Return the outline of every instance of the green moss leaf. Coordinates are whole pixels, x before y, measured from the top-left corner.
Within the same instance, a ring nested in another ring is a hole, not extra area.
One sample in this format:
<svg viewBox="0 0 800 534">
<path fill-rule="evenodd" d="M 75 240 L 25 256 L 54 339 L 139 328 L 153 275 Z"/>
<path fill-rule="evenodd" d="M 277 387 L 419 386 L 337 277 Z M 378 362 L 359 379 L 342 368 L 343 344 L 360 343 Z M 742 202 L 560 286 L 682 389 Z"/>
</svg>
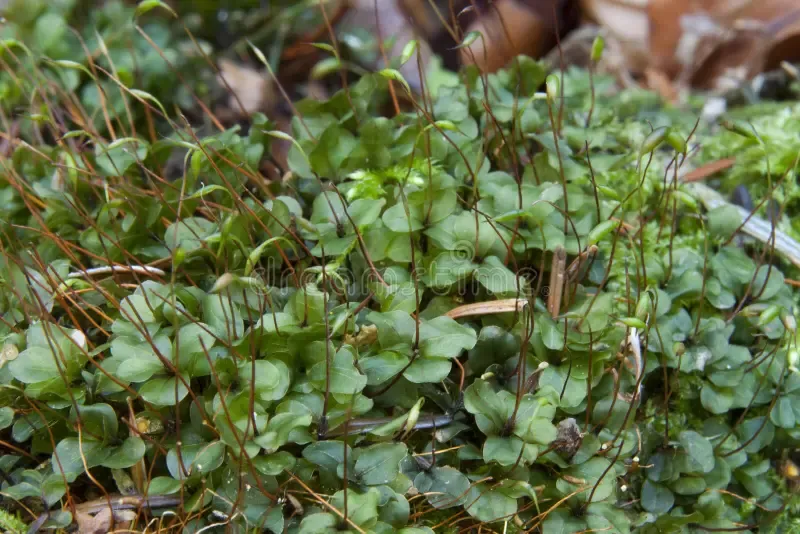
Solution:
<svg viewBox="0 0 800 534">
<path fill-rule="evenodd" d="M 504 265 L 500 259 L 495 256 L 490 256 L 484 260 L 483 264 L 479 267 L 475 273 L 476 279 L 489 291 L 495 294 L 515 294 L 522 290 L 524 286 L 524 282 L 521 278 L 519 283 L 513 273 Z"/>
<path fill-rule="evenodd" d="M 146 450 L 146 446 L 144 440 L 137 436 L 130 436 L 119 446 L 111 448 L 107 457 L 102 463 L 103 466 L 111 469 L 125 469 L 134 465 L 144 457 Z"/>
<path fill-rule="evenodd" d="M 645 510 L 655 514 L 666 514 L 673 507 L 675 498 L 673 493 L 667 488 L 657 483 L 646 480 L 642 486 L 641 500 L 642 506 Z"/>
<path fill-rule="evenodd" d="M 414 485 L 420 492 L 425 494 L 429 503 L 437 509 L 446 509 L 461 505 L 466 502 L 470 487 L 470 481 L 466 476 L 456 469 L 450 466 L 432 468 L 429 472 L 420 472 L 414 480 Z"/>
<path fill-rule="evenodd" d="M 109 404 L 103 403 L 99 403 L 91 405 L 85 406 L 80 406 L 77 411 L 73 408 L 70 413 L 70 420 L 74 423 L 79 424 L 83 430 L 96 439 L 104 441 L 110 438 L 115 438 L 118 430 L 118 425 L 117 416 L 113 408 Z"/>
<path fill-rule="evenodd" d="M 348 458 L 353 458 L 353 453 L 349 445 L 336 441 L 320 441 L 308 445 L 303 451 L 303 457 L 307 460 L 323 468 L 335 473 L 338 466 L 344 463 L 345 451 L 347 447 L 347 454 Z"/>
<path fill-rule="evenodd" d="M 377 444 L 361 450 L 356 461 L 353 474 L 360 483 L 370 486 L 388 484 L 393 481 L 399 472 L 399 464 L 407 456 L 407 446 L 401 443 L 384 444 Z"/>
<path fill-rule="evenodd" d="M 333 355 L 329 370 L 324 361 L 313 366 L 310 371 L 310 378 L 315 387 L 320 391 L 326 391 L 326 384 L 330 386 L 327 389 L 331 393 L 349 395 L 353 395 L 362 391 L 367 383 L 367 377 L 359 372 L 354 366 L 355 356 L 353 350 L 349 346 L 345 346 Z"/>
<path fill-rule="evenodd" d="M 91 468 L 96 466 L 103 462 L 110 454 L 110 450 L 103 447 L 102 442 L 94 439 L 81 439 L 69 437 L 62 440 L 58 443 L 52 457 L 54 469 L 57 473 L 63 473 L 69 481 L 73 480 L 87 468 Z"/>
<path fill-rule="evenodd" d="M 708 473 L 714 468 L 715 462 L 713 448 L 711 442 L 699 433 L 692 431 L 685 431 L 680 434 L 679 439 L 682 446 L 688 455 L 692 463 L 693 471 L 699 470 L 703 473 Z"/>
<path fill-rule="evenodd" d="M 182 400 L 188 395 L 189 391 L 183 380 L 179 380 L 175 377 L 155 377 L 142 384 L 138 392 L 144 400 L 151 403 L 162 406 L 171 406 L 176 404 Z"/>
</svg>

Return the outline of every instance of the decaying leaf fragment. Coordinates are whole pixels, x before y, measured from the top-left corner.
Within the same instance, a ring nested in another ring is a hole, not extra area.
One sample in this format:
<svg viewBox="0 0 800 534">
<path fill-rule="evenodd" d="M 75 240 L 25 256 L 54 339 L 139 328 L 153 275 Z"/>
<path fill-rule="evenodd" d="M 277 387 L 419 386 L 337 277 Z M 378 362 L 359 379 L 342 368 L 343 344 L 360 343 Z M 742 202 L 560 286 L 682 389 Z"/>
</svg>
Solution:
<svg viewBox="0 0 800 534">
<path fill-rule="evenodd" d="M 720 160 L 714 161 L 692 170 L 686 173 L 681 179 L 685 182 L 693 182 L 702 180 L 716 173 L 729 168 L 734 165 L 736 160 L 733 158 L 725 158 Z"/>
<path fill-rule="evenodd" d="M 552 445 L 555 452 L 567 459 L 572 458 L 581 446 L 584 434 L 581 431 L 574 418 L 568 418 L 559 422 L 557 426 L 557 436 Z"/>
<path fill-rule="evenodd" d="M 376 325 L 363 325 L 356 335 L 346 334 L 344 339 L 345 343 L 357 347 L 367 346 L 370 345 L 376 341 L 378 337 L 378 330 Z"/>
<path fill-rule="evenodd" d="M 19 356 L 20 350 L 13 344 L 9 343 L 5 343 L 0 350 L 0 368 L 2 368 L 5 363 L 15 360 Z"/>
</svg>

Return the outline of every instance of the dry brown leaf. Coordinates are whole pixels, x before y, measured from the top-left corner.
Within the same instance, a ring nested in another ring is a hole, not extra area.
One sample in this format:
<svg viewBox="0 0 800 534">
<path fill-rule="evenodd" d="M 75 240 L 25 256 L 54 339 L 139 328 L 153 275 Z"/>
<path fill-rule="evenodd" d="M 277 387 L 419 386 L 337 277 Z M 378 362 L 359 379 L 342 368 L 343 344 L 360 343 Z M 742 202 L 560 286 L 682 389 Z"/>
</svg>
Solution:
<svg viewBox="0 0 800 534">
<path fill-rule="evenodd" d="M 758 2 L 739 0 L 696 0 L 685 12 L 675 8 L 675 1 L 651 0 L 655 8 L 650 10 L 651 24 L 657 19 L 660 26 L 665 18 L 681 28 L 677 40 L 664 38 L 659 41 L 659 49 L 650 49 L 654 56 L 665 57 L 669 54 L 669 46 L 673 47 L 672 64 L 681 67 L 681 77 L 693 87 L 723 91 L 733 88 L 767 69 L 776 68 L 782 60 L 793 60 L 800 57 L 798 50 L 790 47 L 800 38 L 800 11 L 795 0 L 762 0 Z M 657 38 L 654 34 L 651 38 L 651 43 Z"/>
<path fill-rule="evenodd" d="M 665 73 L 672 79 L 680 73 L 681 66 L 676 58 L 678 45 L 684 34 L 684 30 L 681 25 L 681 16 L 693 12 L 693 7 L 697 2 L 690 0 L 649 0 L 647 7 L 647 44 L 652 68 L 657 69 Z"/>
<path fill-rule="evenodd" d="M 502 0 L 494 3 L 494 8 L 483 14 L 467 28 L 467 32 L 478 32 L 482 35 L 468 46 L 461 50 L 460 59 L 463 64 L 476 64 L 483 72 L 493 72 L 503 67 L 517 55 L 524 54 L 536 57 L 542 55 L 549 29 L 546 20 L 542 19 L 537 13 L 517 0 Z"/>
<path fill-rule="evenodd" d="M 716 173 L 734 166 L 736 160 L 732 158 L 727 158 L 705 164 L 689 172 L 683 176 L 683 181 L 688 182 L 700 181 Z"/>
<path fill-rule="evenodd" d="M 76 511 L 75 518 L 80 534 L 107 534 L 112 531 L 112 527 L 123 530 L 127 530 L 137 514 L 131 510 L 113 510 L 107 506 L 94 515 L 80 511 Z"/>
<path fill-rule="evenodd" d="M 604 27 L 624 44 L 629 67 L 634 72 L 645 75 L 649 85 L 663 94 L 664 84 L 662 80 L 654 80 L 650 69 L 661 72 L 676 84 L 678 90 L 685 86 L 722 91 L 726 91 L 763 71 L 777 68 L 782 61 L 800 61 L 800 5 L 794 0 L 583 0 L 582 6 L 586 15 Z"/>
<path fill-rule="evenodd" d="M 774 14 L 769 20 L 763 29 L 763 33 L 768 37 L 769 43 L 763 52 L 762 63 L 762 70 L 768 70 L 777 69 L 783 61 L 794 62 L 800 61 L 800 7 L 795 0 L 783 0 L 780 6 L 775 6 L 773 10 Z"/>
<path fill-rule="evenodd" d="M 735 28 L 731 30 L 723 29 L 716 35 L 708 34 L 696 40 L 696 48 L 692 50 L 686 46 L 686 56 L 683 60 L 682 81 L 693 87 L 724 92 L 739 87 L 743 82 L 762 71 L 764 64 L 765 53 L 769 44 L 769 38 L 760 31 L 749 28 Z"/>
<path fill-rule="evenodd" d="M 482 36 L 466 47 L 460 50 L 460 59 L 463 64 L 474 64 L 486 72 L 493 72 L 505 66 L 516 56 L 522 54 L 534 57 L 542 57 L 556 45 L 556 34 L 563 34 L 577 26 L 577 2 L 573 0 L 497 0 L 481 11 L 478 17 L 467 26 L 466 32 L 478 31 Z"/>
<path fill-rule="evenodd" d="M 397 0 L 399 6 L 408 16 L 413 21 L 413 25 L 427 38 L 431 37 L 442 29 L 442 24 L 436 12 L 431 5 L 430 0 Z M 440 8 L 438 14 L 443 14 Z"/>
<path fill-rule="evenodd" d="M 578 25 L 578 0 L 376 0 L 352 0 L 352 8 L 343 22 L 343 27 L 352 26 L 370 29 L 385 40 L 394 36 L 395 43 L 392 49 L 386 51 L 388 56 L 397 56 L 411 39 L 417 39 L 424 69 L 435 50 L 447 66 L 455 67 L 458 61 L 464 64 L 475 64 L 484 71 L 494 71 L 505 66 L 520 53 L 540 58 L 556 45 L 556 32 L 563 35 Z M 414 90 L 421 88 L 416 61 L 409 61 L 399 69 Z M 464 35 L 474 31 L 482 35 L 467 47 L 455 49 Z M 452 27 L 456 20 L 458 27 Z"/>
<path fill-rule="evenodd" d="M 621 47 L 625 56 L 627 69 L 634 72 L 642 72 L 650 62 L 648 51 L 649 28 L 647 14 L 648 0 L 581 0 L 581 6 L 584 16 L 603 27 L 607 32 Z"/>
<path fill-rule="evenodd" d="M 219 79 L 220 83 L 229 87 L 230 91 L 227 106 L 233 113 L 243 116 L 248 116 L 256 112 L 269 110 L 276 101 L 276 96 L 272 81 L 267 74 L 223 58 L 219 63 Z"/>
<path fill-rule="evenodd" d="M 106 534 L 110 531 L 113 514 L 110 508 L 105 508 L 93 516 L 87 513 L 80 512 L 76 512 L 75 517 L 79 532 L 87 534 Z"/>
<path fill-rule="evenodd" d="M 679 91 L 664 72 L 655 68 L 645 68 L 645 79 L 648 87 L 656 92 L 665 101 L 671 104 L 675 104 L 678 100 L 679 96 Z"/>
<path fill-rule="evenodd" d="M 783 64 L 787 62 L 792 63 L 800 63 L 800 25 L 794 24 L 791 29 L 781 32 L 767 52 L 765 59 L 765 70 L 771 70 L 776 69 Z"/>
</svg>

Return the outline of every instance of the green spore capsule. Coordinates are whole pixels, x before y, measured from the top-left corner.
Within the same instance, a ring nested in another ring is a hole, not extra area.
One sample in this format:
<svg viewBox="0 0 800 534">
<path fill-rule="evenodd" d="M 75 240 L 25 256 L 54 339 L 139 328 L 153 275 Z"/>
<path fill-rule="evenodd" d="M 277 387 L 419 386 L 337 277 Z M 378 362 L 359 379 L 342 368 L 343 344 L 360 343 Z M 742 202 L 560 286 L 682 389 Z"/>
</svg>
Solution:
<svg viewBox="0 0 800 534">
<path fill-rule="evenodd" d="M 598 35 L 594 40 L 592 44 L 591 53 L 591 59 L 593 63 L 597 63 L 601 58 L 604 51 L 605 42 L 602 36 Z"/>
<path fill-rule="evenodd" d="M 619 221 L 613 221 L 605 221 L 599 224 L 590 231 L 588 235 L 588 246 L 595 245 L 614 231 L 619 227 Z"/>
<path fill-rule="evenodd" d="M 685 154 L 687 150 L 687 143 L 685 138 L 681 134 L 674 130 L 669 129 L 665 137 L 666 142 L 678 153 Z"/>
<path fill-rule="evenodd" d="M 652 153 L 657 148 L 666 140 L 669 131 L 667 127 L 659 127 L 651 132 L 645 139 L 640 147 L 639 156 L 640 160 L 645 155 Z"/>
<path fill-rule="evenodd" d="M 559 95 L 560 89 L 560 80 L 556 75 L 552 74 L 547 76 L 545 83 L 546 87 L 546 91 L 547 99 L 550 103 L 555 102 Z"/>
</svg>

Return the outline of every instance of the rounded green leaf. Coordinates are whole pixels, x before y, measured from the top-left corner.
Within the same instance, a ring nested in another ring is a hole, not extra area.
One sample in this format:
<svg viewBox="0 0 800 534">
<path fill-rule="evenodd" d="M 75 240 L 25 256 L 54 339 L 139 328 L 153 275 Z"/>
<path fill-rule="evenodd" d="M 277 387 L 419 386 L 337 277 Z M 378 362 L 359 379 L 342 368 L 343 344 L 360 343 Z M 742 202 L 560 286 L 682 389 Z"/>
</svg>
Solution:
<svg viewBox="0 0 800 534">
<path fill-rule="evenodd" d="M 5 407 L 0 408 L 0 430 L 7 428 L 12 425 L 15 411 L 10 407 Z"/>
<path fill-rule="evenodd" d="M 155 377 L 142 384 L 139 390 L 140 396 L 146 401 L 156 405 L 165 406 L 171 406 L 176 404 L 182 400 L 188 395 L 189 391 L 183 380 L 179 380 L 174 377 Z"/>
<path fill-rule="evenodd" d="M 354 364 L 354 354 L 349 346 L 345 346 L 332 357 L 329 371 L 325 361 L 320 362 L 312 367 L 309 374 L 312 382 L 319 391 L 326 391 L 326 383 L 329 379 L 328 392 L 338 394 L 353 395 L 362 391 L 367 383 L 367 377 L 359 373 Z"/>
<path fill-rule="evenodd" d="M 674 504 L 674 495 L 669 489 L 662 485 L 654 482 L 648 479 L 643 483 L 641 491 L 641 500 L 642 508 L 649 512 L 656 514 L 667 514 Z"/>
<path fill-rule="evenodd" d="M 152 495 L 167 495 L 177 493 L 181 487 L 181 482 L 171 477 L 163 476 L 152 478 L 147 488 L 147 494 Z"/>
<path fill-rule="evenodd" d="M 399 472 L 399 464 L 407 456 L 407 446 L 402 443 L 385 443 L 374 445 L 365 449 L 361 450 L 356 461 L 353 474 L 359 482 L 365 485 L 383 485 L 391 483 Z"/>
<path fill-rule="evenodd" d="M 414 485 L 418 491 L 426 495 L 428 501 L 434 508 L 443 509 L 458 506 L 466 502 L 470 483 L 469 479 L 461 472 L 450 466 L 435 467 L 427 472 L 420 472 L 414 480 Z"/>
<path fill-rule="evenodd" d="M 144 457 L 146 450 L 146 446 L 144 440 L 137 436 L 129 436 L 120 446 L 112 448 L 108 456 L 102 463 L 103 466 L 112 469 L 125 469 L 131 467 Z"/>
<path fill-rule="evenodd" d="M 715 463 L 713 447 L 710 441 L 705 437 L 694 431 L 684 431 L 679 435 L 679 440 L 684 450 L 690 458 L 693 467 L 703 473 L 709 473 L 714 467 Z"/>
</svg>

